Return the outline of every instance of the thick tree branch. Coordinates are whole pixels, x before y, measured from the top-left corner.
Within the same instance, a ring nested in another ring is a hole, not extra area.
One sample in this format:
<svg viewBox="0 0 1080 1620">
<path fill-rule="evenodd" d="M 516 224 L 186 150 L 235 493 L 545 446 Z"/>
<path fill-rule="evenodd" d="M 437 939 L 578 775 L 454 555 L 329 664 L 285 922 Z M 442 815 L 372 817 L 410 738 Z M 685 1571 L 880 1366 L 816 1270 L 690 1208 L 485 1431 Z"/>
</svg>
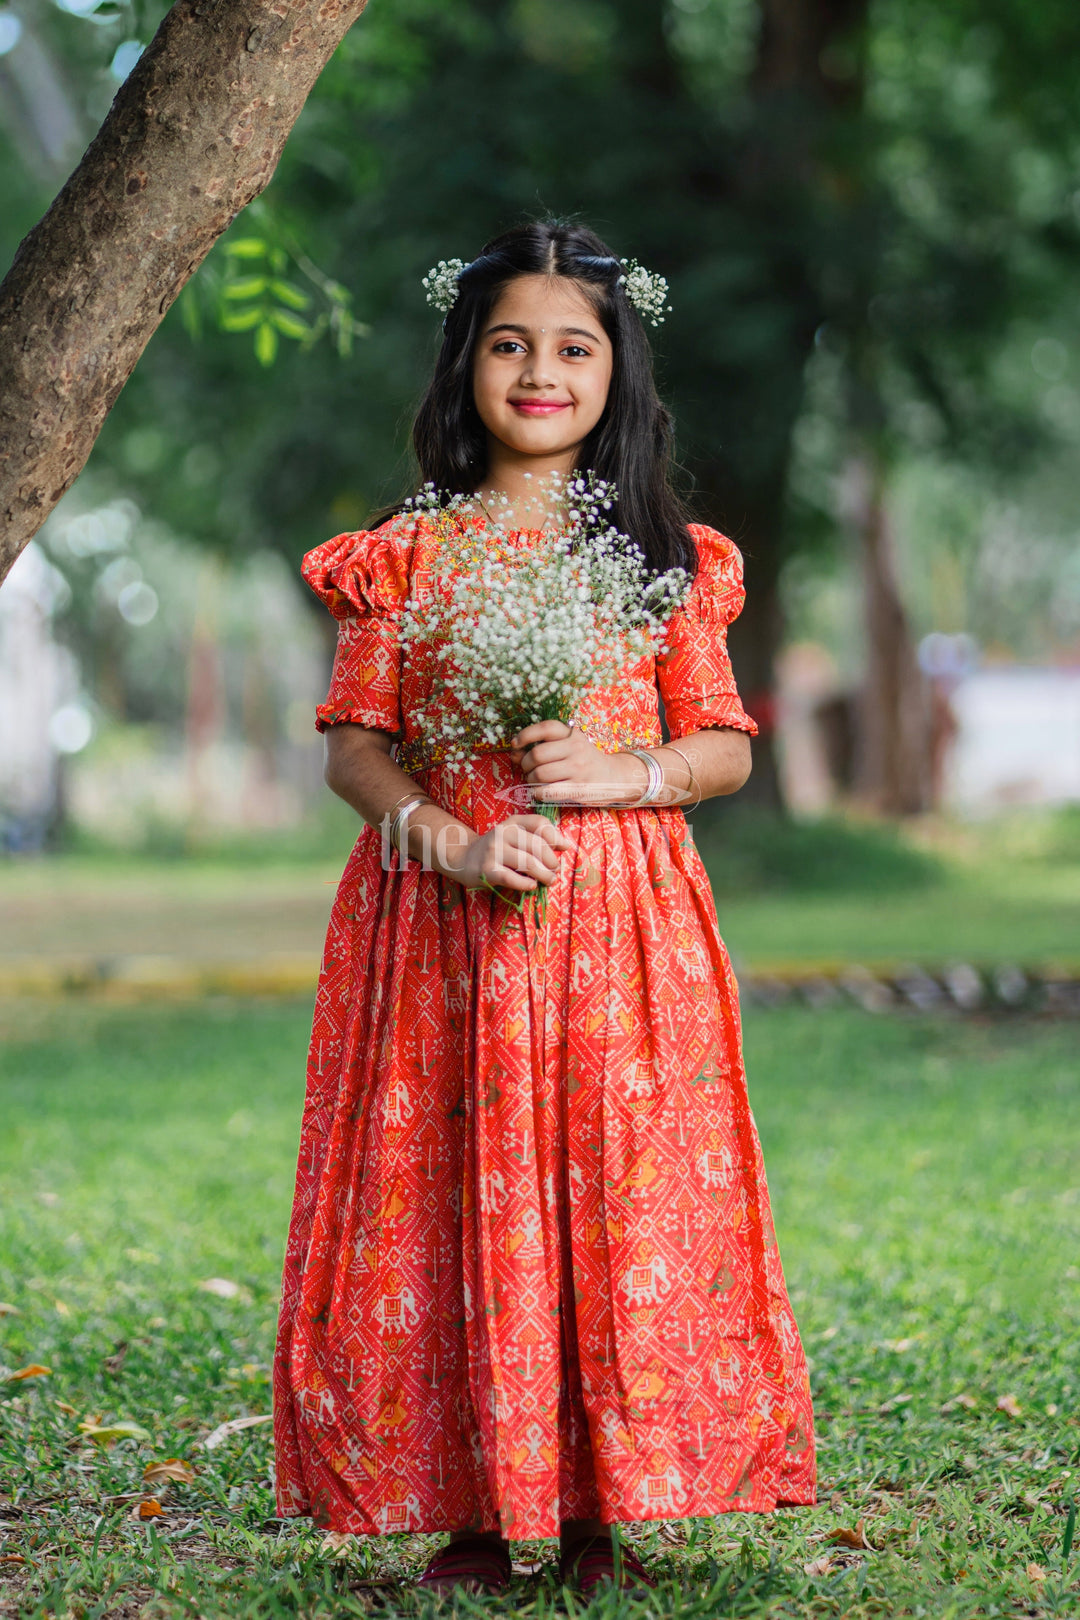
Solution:
<svg viewBox="0 0 1080 1620">
<path fill-rule="evenodd" d="M 48 212 L 24 241 L 0 290 L 0 580 L 82 469 L 102 424 L 163 316 L 221 233 L 270 180 L 290 131 L 323 67 L 367 0 L 179 0 L 118 94 L 102 128 Z"/>
</svg>

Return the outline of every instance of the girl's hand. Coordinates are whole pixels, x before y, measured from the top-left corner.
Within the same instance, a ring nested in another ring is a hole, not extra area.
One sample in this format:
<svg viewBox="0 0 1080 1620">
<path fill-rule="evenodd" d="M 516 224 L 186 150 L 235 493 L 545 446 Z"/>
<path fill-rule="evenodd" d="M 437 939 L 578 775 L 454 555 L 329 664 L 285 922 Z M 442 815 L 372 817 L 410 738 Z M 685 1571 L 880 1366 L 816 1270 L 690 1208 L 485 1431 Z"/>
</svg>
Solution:
<svg viewBox="0 0 1080 1620">
<path fill-rule="evenodd" d="M 467 888 L 500 885 L 518 890 L 533 890 L 540 883 L 550 882 L 558 872 L 561 853 L 575 846 L 548 818 L 538 814 L 524 814 L 510 817 L 469 843 L 462 864 L 454 876 Z"/>
<path fill-rule="evenodd" d="M 641 786 L 635 784 L 632 772 L 626 772 L 619 757 L 603 753 L 577 728 L 556 720 L 546 720 L 527 725 L 511 739 L 511 757 L 522 770 L 537 799 L 554 804 L 610 805 L 630 801 L 641 794 Z"/>
</svg>

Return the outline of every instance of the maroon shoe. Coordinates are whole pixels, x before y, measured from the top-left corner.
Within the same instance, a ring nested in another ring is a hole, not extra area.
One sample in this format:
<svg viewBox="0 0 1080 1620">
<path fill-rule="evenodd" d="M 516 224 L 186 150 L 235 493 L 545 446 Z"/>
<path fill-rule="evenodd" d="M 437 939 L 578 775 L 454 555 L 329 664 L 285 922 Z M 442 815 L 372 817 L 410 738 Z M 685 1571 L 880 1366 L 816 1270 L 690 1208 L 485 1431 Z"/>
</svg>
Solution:
<svg viewBox="0 0 1080 1620">
<path fill-rule="evenodd" d="M 616 1583 L 616 1555 L 612 1541 L 608 1536 L 598 1535 L 574 1543 L 560 1555 L 559 1572 L 564 1585 L 573 1584 L 587 1599 L 591 1598 L 603 1582 Z M 621 1577 L 617 1583 L 624 1589 L 639 1586 L 655 1588 L 656 1584 L 634 1552 L 623 1542 L 619 1542 Z"/>
<path fill-rule="evenodd" d="M 474 1595 L 501 1593 L 511 1582 L 512 1567 L 509 1549 L 481 1536 L 470 1536 L 457 1539 L 435 1553 L 415 1584 L 420 1589 L 444 1593 L 460 1588 Z"/>
</svg>

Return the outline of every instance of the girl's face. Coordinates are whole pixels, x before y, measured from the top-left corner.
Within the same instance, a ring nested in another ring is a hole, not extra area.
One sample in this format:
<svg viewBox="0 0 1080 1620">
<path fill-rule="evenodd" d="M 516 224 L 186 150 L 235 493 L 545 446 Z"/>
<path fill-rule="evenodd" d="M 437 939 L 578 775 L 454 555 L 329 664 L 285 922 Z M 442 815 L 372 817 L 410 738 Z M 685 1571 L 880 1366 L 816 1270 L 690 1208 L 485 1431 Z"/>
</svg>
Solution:
<svg viewBox="0 0 1080 1620">
<path fill-rule="evenodd" d="M 513 279 L 496 301 L 476 345 L 473 373 L 474 401 L 490 439 L 516 457 L 573 467 L 577 451 L 603 415 L 612 373 L 613 347 L 583 290 L 572 280 L 534 273 Z"/>
</svg>

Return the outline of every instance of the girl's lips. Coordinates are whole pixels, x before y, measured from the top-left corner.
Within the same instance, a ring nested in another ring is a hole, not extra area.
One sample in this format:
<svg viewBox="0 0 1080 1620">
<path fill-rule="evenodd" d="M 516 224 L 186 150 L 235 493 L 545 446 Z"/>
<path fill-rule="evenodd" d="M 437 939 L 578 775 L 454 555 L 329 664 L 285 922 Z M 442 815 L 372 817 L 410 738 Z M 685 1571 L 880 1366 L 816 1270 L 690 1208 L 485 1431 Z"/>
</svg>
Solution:
<svg viewBox="0 0 1080 1620">
<path fill-rule="evenodd" d="M 539 416 L 551 415 L 570 407 L 570 402 L 544 402 L 524 400 L 509 402 L 514 409 L 524 414 Z"/>
</svg>

